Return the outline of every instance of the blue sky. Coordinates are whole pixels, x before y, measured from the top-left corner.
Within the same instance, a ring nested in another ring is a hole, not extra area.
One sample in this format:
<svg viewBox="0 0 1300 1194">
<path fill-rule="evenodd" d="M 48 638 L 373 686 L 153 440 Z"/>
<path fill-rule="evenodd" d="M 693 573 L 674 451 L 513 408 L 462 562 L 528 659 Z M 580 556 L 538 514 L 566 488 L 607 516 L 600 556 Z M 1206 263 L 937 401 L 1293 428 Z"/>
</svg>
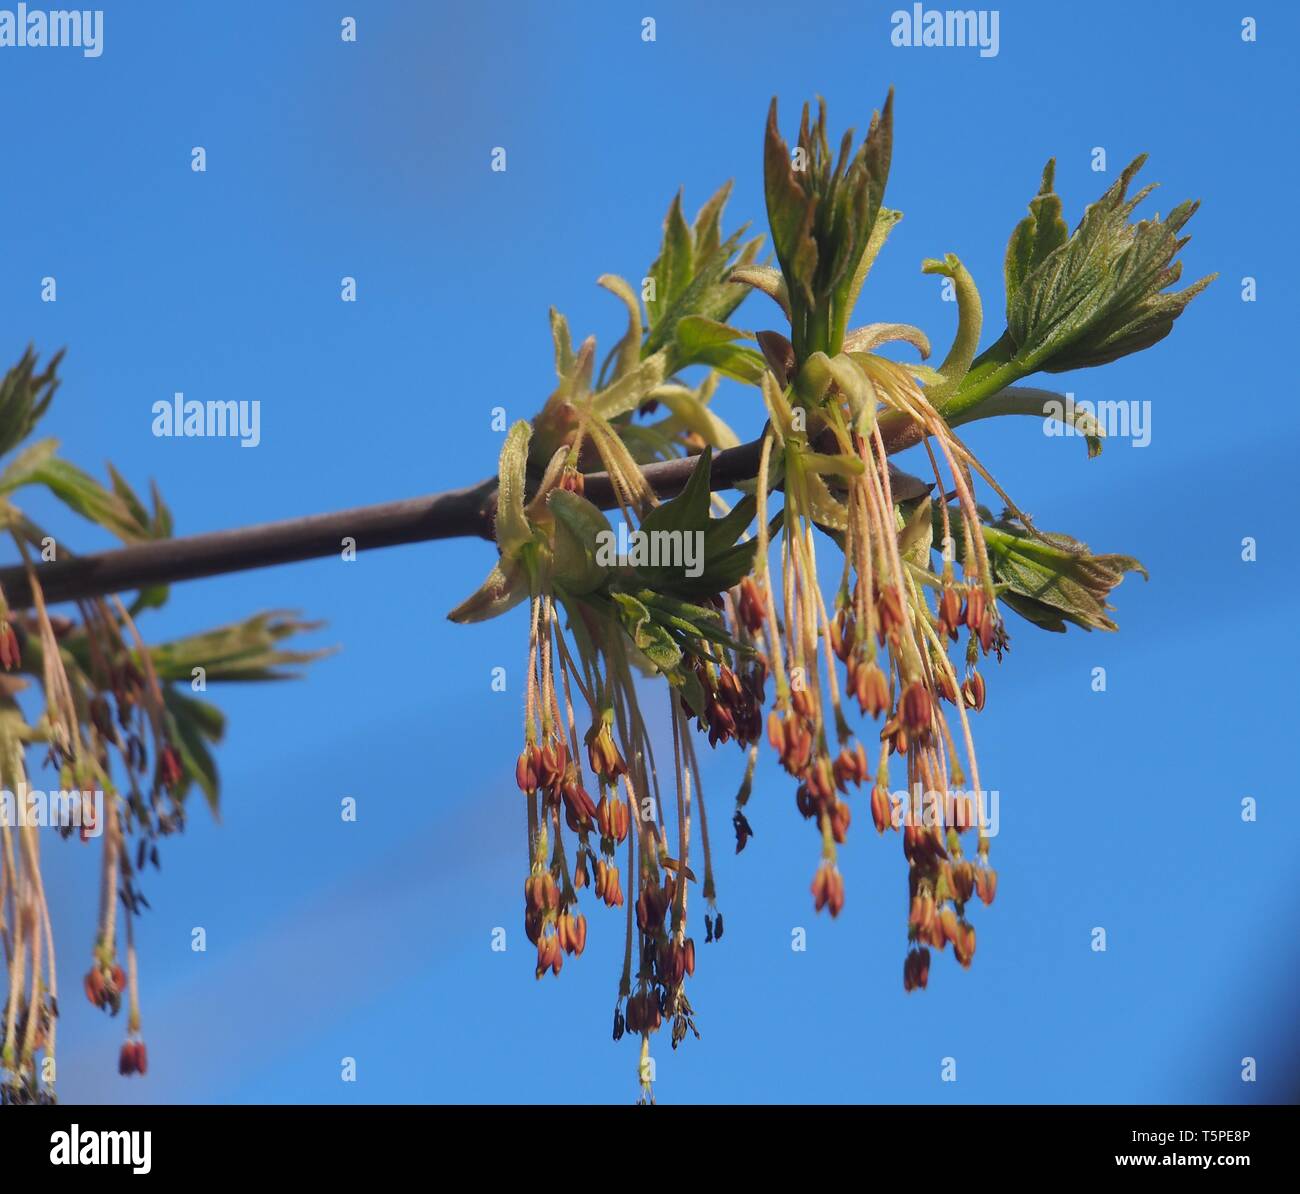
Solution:
<svg viewBox="0 0 1300 1194">
<path fill-rule="evenodd" d="M 548 304 L 607 345 L 621 333 L 619 305 L 593 285 L 604 271 L 639 278 L 656 252 L 663 211 L 680 185 L 692 210 L 728 177 L 737 180 L 729 217 L 762 228 L 761 129 L 773 93 L 789 133 L 802 100 L 825 94 L 833 126 L 862 128 L 894 84 L 897 138 L 887 203 L 906 212 L 863 293 L 859 319 L 916 322 L 945 345 L 956 317 L 919 261 L 956 251 L 980 284 L 995 331 L 1005 242 L 1053 154 L 1069 223 L 1143 150 L 1153 212 L 1199 196 L 1185 270 L 1221 276 L 1154 350 L 1056 383 L 1083 398 L 1152 401 L 1151 445 L 1111 444 L 1098 460 L 1030 420 L 976 426 L 966 438 L 1041 525 L 1144 560 L 1152 580 L 1129 579 L 1116 594 L 1120 633 L 1047 635 L 1019 621 L 978 727 L 982 773 L 1001 794 L 997 904 L 978 913 L 979 953 L 969 973 L 940 958 L 924 995 L 903 996 L 904 859 L 862 814 L 842 856 L 849 901 L 837 923 L 813 915 L 807 888 L 818 854 L 784 775 L 766 758 L 749 811 L 757 836 L 733 859 L 725 830 L 741 757 L 728 751 L 706 765 L 727 937 L 703 950 L 692 994 L 704 1040 L 654 1052 L 664 1101 L 1251 1102 L 1286 1098 L 1296 1086 L 1294 846 L 1300 815 L 1286 779 L 1296 676 L 1289 435 L 1298 429 L 1292 384 L 1275 362 L 1293 343 L 1295 252 L 1279 225 L 1297 170 L 1277 127 L 1295 112 L 1295 7 L 1255 2 L 1259 40 L 1245 44 L 1234 5 L 1001 3 L 999 53 L 890 45 L 890 3 L 609 3 L 105 5 L 104 52 L 0 48 L 0 96 L 10 116 L 0 218 L 1 355 L 68 345 L 63 387 L 45 424 L 75 462 L 159 482 L 182 534 L 382 501 L 479 480 L 501 447 L 489 410 L 528 417 L 552 388 Z M 145 633 L 162 639 L 265 608 L 298 608 L 329 623 L 313 641 L 343 648 L 302 683 L 228 689 L 222 823 L 198 812 L 184 838 L 169 843 L 139 931 L 149 1078 L 115 1076 L 120 1030 L 75 994 L 92 943 L 94 866 L 73 842 L 46 848 L 64 987 L 59 1086 L 65 1101 L 628 1101 L 636 1095 L 634 1046 L 609 1042 L 622 919 L 591 909 L 588 952 L 557 981 L 535 982 L 519 911 L 525 826 L 512 778 L 522 698 L 489 690 L 493 666 L 523 677 L 527 633 L 522 610 L 487 626 L 453 627 L 443 616 L 488 570 L 490 546 L 453 541 L 180 585 Z M 151 405 L 180 389 L 190 398 L 260 400 L 262 444 L 153 438 Z M 33 497 L 28 508 L 84 551 L 107 540 Z M 743 434 L 761 425 L 754 392 L 731 388 L 717 402 Z M 736 321 L 769 327 L 775 313 L 751 299 Z M 340 16 L 358 17 L 358 43 L 340 41 Z M 357 278 L 359 302 L 339 302 L 342 276 Z M 342 797 L 359 800 L 357 824 L 339 820 Z M 1259 1082 L 1241 1082 L 1242 1057 L 1257 1058 Z M 1258 822 L 1241 822 L 1242 797 L 1259 800 Z M 958 1081 L 940 1082 L 941 1058 L 956 1057 Z M 190 171 L 191 147 L 206 148 L 207 173 Z M 44 276 L 57 277 L 58 302 L 40 301 Z M 506 926 L 510 949 L 490 951 L 493 927 Z M 190 951 L 192 927 L 206 928 L 208 952 Z M 1258 562 L 1241 561 L 1242 537 L 1258 540 Z M 357 1082 L 340 1081 L 341 1058 L 356 1058 Z M 504 174 L 488 169 L 494 146 L 508 150 Z M 1258 302 L 1241 301 L 1244 276 L 1257 278 Z M 789 949 L 795 926 L 808 929 L 807 952 Z"/>
</svg>

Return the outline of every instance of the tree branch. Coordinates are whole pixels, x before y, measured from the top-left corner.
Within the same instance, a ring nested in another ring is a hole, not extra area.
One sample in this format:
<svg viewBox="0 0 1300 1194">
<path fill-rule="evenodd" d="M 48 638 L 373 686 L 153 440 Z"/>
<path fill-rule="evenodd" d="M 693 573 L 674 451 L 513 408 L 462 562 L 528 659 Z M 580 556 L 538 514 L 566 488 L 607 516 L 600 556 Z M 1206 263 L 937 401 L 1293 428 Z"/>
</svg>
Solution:
<svg viewBox="0 0 1300 1194">
<path fill-rule="evenodd" d="M 38 579 L 47 602 L 66 601 L 338 554 L 346 537 L 354 539 L 359 550 L 456 537 L 494 538 L 496 478 L 492 477 L 470 487 L 421 497 L 255 526 L 137 544 L 96 554 L 63 558 L 36 566 Z M 712 463 L 711 486 L 715 491 L 756 476 L 762 439 L 717 453 Z M 694 456 L 647 465 L 642 472 L 660 498 L 672 497 L 682 489 L 696 462 Z M 0 569 L 0 588 L 12 608 L 28 608 L 33 602 L 25 567 L 18 565 Z M 586 474 L 584 496 L 605 510 L 618 504 L 607 473 Z"/>
</svg>

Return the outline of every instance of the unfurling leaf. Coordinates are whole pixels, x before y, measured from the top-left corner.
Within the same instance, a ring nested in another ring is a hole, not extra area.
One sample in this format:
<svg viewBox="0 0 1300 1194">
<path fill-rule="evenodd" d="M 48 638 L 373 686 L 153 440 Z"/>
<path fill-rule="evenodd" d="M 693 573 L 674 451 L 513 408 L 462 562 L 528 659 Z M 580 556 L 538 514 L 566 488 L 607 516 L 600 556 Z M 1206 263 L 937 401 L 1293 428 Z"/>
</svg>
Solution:
<svg viewBox="0 0 1300 1194">
<path fill-rule="evenodd" d="M 1180 278 L 1181 264 L 1173 259 L 1187 241 L 1177 235 L 1199 206 L 1190 200 L 1177 205 L 1167 218 L 1129 222 L 1133 210 L 1155 188 L 1148 186 L 1129 199 L 1127 189 L 1145 160 L 1145 154 L 1134 160 L 1098 201 L 1088 207 L 1073 234 L 1062 243 L 1054 214 L 1060 203 L 1050 191 L 1040 191 L 1030 227 L 1019 225 L 1008 252 L 1008 281 L 1016 287 L 1008 296 L 1007 335 L 1024 373 L 1038 368 L 1053 372 L 1098 365 L 1150 346 L 1164 337 L 1190 300 L 1211 282 L 1213 274 L 1176 293 L 1164 292 Z M 1044 174 L 1044 186 L 1050 188 L 1051 170 Z"/>
<path fill-rule="evenodd" d="M 996 580 L 1007 587 L 1001 599 L 1028 620 L 1045 629 L 1063 632 L 1068 621 L 1087 629 L 1117 630 L 1117 624 L 1107 616 L 1109 594 L 1131 570 L 1146 576 L 1146 570 L 1135 558 L 1124 555 L 1092 555 L 1085 544 L 1062 534 L 1048 534 L 1039 539 L 1010 521 L 981 526 Z"/>
<path fill-rule="evenodd" d="M 766 366 L 761 353 L 734 342 L 751 337 L 748 333 L 702 316 L 694 315 L 680 319 L 676 327 L 674 345 L 674 360 L 677 367 L 682 368 L 693 364 L 706 365 L 733 379 L 756 385 L 760 382 Z"/>
<path fill-rule="evenodd" d="M 797 167 L 779 130 L 775 98 L 770 107 L 764 154 L 765 196 L 772 237 L 787 291 L 793 348 L 799 362 L 818 350 L 834 357 L 841 349 L 851 307 L 861 282 L 859 267 L 866 255 L 883 197 L 892 151 L 892 91 L 856 154 L 850 158 L 852 131 L 843 137 L 837 160 L 833 160 L 827 136 L 825 106 L 819 101 L 817 121 L 810 123 L 809 110 L 805 105 L 797 144 L 800 160 Z"/>
<path fill-rule="evenodd" d="M 647 273 L 654 289 L 645 301 L 649 332 L 641 352 L 645 357 L 673 343 L 678 322 L 691 315 L 723 323 L 747 295 L 747 288 L 726 279 L 732 266 L 749 266 L 756 258 L 763 238 L 758 236 L 742 244 L 744 226 L 725 240 L 721 237 L 721 215 L 732 186 L 728 182 L 703 205 L 692 227 L 687 225 L 681 210 L 681 193 L 674 197 L 664 224 L 664 236 L 660 254 Z M 675 372 L 682 364 L 674 360 L 667 372 Z"/>
</svg>

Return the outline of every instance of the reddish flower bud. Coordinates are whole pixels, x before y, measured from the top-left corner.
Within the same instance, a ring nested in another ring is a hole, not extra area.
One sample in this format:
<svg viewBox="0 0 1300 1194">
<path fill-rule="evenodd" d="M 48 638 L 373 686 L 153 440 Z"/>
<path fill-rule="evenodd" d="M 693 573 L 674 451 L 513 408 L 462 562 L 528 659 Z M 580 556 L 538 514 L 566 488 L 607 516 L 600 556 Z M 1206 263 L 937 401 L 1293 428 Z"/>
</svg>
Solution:
<svg viewBox="0 0 1300 1194">
<path fill-rule="evenodd" d="M 955 705 L 957 689 L 952 678 L 946 669 L 937 669 L 935 677 L 937 695 Z"/>
<path fill-rule="evenodd" d="M 683 948 L 674 941 L 669 941 L 661 946 L 658 953 L 658 969 L 660 978 L 668 986 L 676 986 L 680 984 L 685 975 L 685 957 Z"/>
<path fill-rule="evenodd" d="M 540 766 L 538 776 L 540 786 L 548 789 L 557 786 L 561 778 L 557 755 L 552 745 L 548 743 L 541 748 L 540 759 Z"/>
<path fill-rule="evenodd" d="M 517 760 L 515 774 L 517 786 L 526 794 L 531 794 L 536 791 L 538 784 L 537 775 L 531 764 L 531 751 L 526 747 L 521 751 Z"/>
<path fill-rule="evenodd" d="M 589 831 L 596 817 L 597 809 L 586 790 L 576 780 L 568 779 L 561 788 L 566 812 L 566 822 L 571 830 L 576 833 Z"/>
<path fill-rule="evenodd" d="M 618 868 L 612 864 L 598 864 L 598 870 L 596 890 L 598 896 L 602 898 L 607 907 L 622 906 L 624 901 Z M 603 882 L 599 868 L 604 865 Z"/>
<path fill-rule="evenodd" d="M 951 875 L 954 894 L 958 902 L 964 904 L 969 900 L 974 890 L 976 877 L 975 869 L 969 861 L 963 861 L 951 868 Z"/>
<path fill-rule="evenodd" d="M 848 783 L 860 784 L 861 780 L 857 756 L 846 747 L 842 748 L 833 765 L 833 776 L 836 787 L 843 792 Z"/>
<path fill-rule="evenodd" d="M 929 692 L 919 679 L 908 685 L 904 691 L 900 704 L 899 714 L 903 726 L 911 736 L 923 740 L 930 734 L 933 715 L 933 707 Z"/>
<path fill-rule="evenodd" d="M 740 619 L 749 633 L 756 636 L 761 632 L 765 618 L 765 604 L 759 587 L 751 577 L 745 577 L 740 583 L 740 594 L 739 611 Z"/>
<path fill-rule="evenodd" d="M 0 619 L 0 665 L 7 671 L 19 667 L 21 663 L 21 653 L 17 638 L 11 625 L 6 619 Z"/>
<path fill-rule="evenodd" d="M 838 844 L 842 844 L 846 841 L 847 832 L 851 822 L 851 811 L 849 806 L 846 802 L 837 800 L 831 810 L 831 823 L 833 838 Z"/>
<path fill-rule="evenodd" d="M 608 723 L 601 721 L 587 737 L 588 757 L 592 771 L 600 778 L 608 782 L 612 782 L 627 772 L 627 767 L 612 739 Z"/>
<path fill-rule="evenodd" d="M 923 989 L 927 986 L 930 960 L 929 950 L 923 948 L 908 953 L 905 959 L 904 970 L 904 983 L 905 991 L 910 992 L 915 989 Z"/>
<path fill-rule="evenodd" d="M 886 637 L 896 643 L 901 629 L 905 626 L 902 598 L 897 588 L 892 585 L 881 590 L 876 602 L 876 608 L 878 620 L 878 640 L 883 645 Z"/>
<path fill-rule="evenodd" d="M 871 809 L 874 824 L 880 834 L 884 833 L 892 824 L 891 812 L 888 793 L 882 784 L 878 784 L 873 787 L 871 799 Z"/>
<path fill-rule="evenodd" d="M 863 713 L 872 717 L 877 717 L 888 708 L 890 703 L 888 682 L 884 673 L 874 661 L 858 671 L 855 694 Z"/>
<path fill-rule="evenodd" d="M 953 940 L 954 954 L 957 960 L 964 968 L 968 968 L 972 962 L 976 947 L 976 938 L 974 926 L 968 923 L 963 923 L 959 925 L 957 936 Z"/>
<path fill-rule="evenodd" d="M 561 952 L 558 940 L 555 935 L 542 935 L 537 942 L 537 962 L 535 975 L 539 980 L 553 965 L 553 959 L 555 955 Z"/>
<path fill-rule="evenodd" d="M 820 912 L 825 905 L 828 897 L 830 872 L 827 864 L 822 864 L 815 872 L 811 887 L 811 891 L 814 901 L 815 910 Z"/>
<path fill-rule="evenodd" d="M 956 640 L 958 636 L 958 629 L 961 623 L 961 597 L 955 588 L 949 586 L 944 588 L 938 604 L 939 612 L 937 622 L 937 630 L 941 635 L 946 634 L 951 640 Z"/>
<path fill-rule="evenodd" d="M 925 891 L 913 897 L 909 918 L 909 926 L 917 930 L 918 936 L 924 938 L 929 934 L 935 915 L 936 907 L 933 895 L 929 890 Z"/>
<path fill-rule="evenodd" d="M 134 1043 L 126 1040 L 121 1047 L 119 1058 L 119 1076 L 130 1076 L 136 1072 L 136 1060 Z"/>
<path fill-rule="evenodd" d="M 827 901 L 827 905 L 833 917 L 837 917 L 842 909 L 845 901 L 845 893 L 843 875 L 836 869 L 832 875 L 831 889 Z"/>
<path fill-rule="evenodd" d="M 823 862 L 815 874 L 811 890 L 814 897 L 815 911 L 821 911 L 823 907 L 827 907 L 833 917 L 837 917 L 844 904 L 844 889 L 843 878 L 839 871 L 829 862 Z"/>
</svg>

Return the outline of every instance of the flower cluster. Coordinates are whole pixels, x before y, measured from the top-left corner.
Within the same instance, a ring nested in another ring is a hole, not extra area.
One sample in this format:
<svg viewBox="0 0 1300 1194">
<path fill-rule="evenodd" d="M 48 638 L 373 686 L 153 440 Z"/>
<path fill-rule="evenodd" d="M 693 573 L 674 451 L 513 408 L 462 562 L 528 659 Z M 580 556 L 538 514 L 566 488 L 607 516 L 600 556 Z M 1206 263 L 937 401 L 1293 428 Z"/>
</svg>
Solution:
<svg viewBox="0 0 1300 1194">
<path fill-rule="evenodd" d="M 832 156 L 823 107 L 805 113 L 793 152 L 780 135 L 774 101 L 764 151 L 765 194 L 776 267 L 758 262 L 759 240 L 721 234 L 725 187 L 688 223 L 676 198 L 640 298 L 617 276 L 599 279 L 628 309 L 628 329 L 597 372 L 594 340 L 573 347 L 564 317 L 551 312 L 558 386 L 535 419 L 512 427 L 501 454 L 495 527 L 500 558 L 483 586 L 450 615 L 463 623 L 494 617 L 526 601 L 530 634 L 522 746 L 514 771 L 529 825 L 524 929 L 536 947 L 539 979 L 584 950 L 587 922 L 577 908 L 584 886 L 609 908 L 630 904 L 613 1034 L 640 1037 L 642 1097 L 649 1098 L 649 1038 L 668 1023 L 674 1048 L 697 1025 L 685 988 L 697 965 L 687 897 L 698 884 L 707 944 L 723 936 L 696 745 L 739 747 L 746 764 L 732 819 L 738 853 L 754 833 L 746 812 L 763 738 L 794 783 L 795 806 L 821 842 L 812 884 L 813 907 L 838 917 L 847 897 L 836 855 L 848 838 L 856 793 L 867 792 L 876 831 L 897 834 L 907 867 L 905 991 L 926 988 L 935 949 L 969 967 L 977 941 L 969 910 L 997 893 L 972 722 L 987 706 L 987 661 L 1007 651 L 1006 609 L 1040 626 L 1114 629 L 1105 599 L 1137 560 L 1093 554 L 1068 536 L 1039 532 L 954 431 L 975 418 L 1042 413 L 1048 393 L 1014 386 L 1029 373 L 1095 365 L 1159 341 L 1208 278 L 1176 294 L 1178 233 L 1195 208 L 1183 204 L 1164 222 L 1131 223 L 1126 189 L 1140 161 L 1067 233 L 1049 168 L 1007 251 L 1008 329 L 981 354 L 983 307 L 973 278 L 953 254 L 922 265 L 952 286 L 960 316 L 952 347 L 936 368 L 922 330 L 890 321 L 848 327 L 871 266 L 901 214 L 882 205 L 893 141 L 892 94 L 855 151 L 851 132 Z M 720 377 L 756 387 L 767 421 L 759 440 L 745 448 L 712 406 Z M 648 553 L 612 561 L 599 549 L 613 534 L 608 508 L 639 537 L 697 547 L 695 568 Z M 747 332 L 725 322 L 750 288 L 775 301 L 789 328 Z M 637 675 L 667 682 L 670 742 L 651 741 Z M 714 475 L 714 451 L 752 461 L 745 477 Z M 924 452 L 923 476 L 900 472 L 890 458 L 910 447 Z M 817 562 L 828 543 L 839 553 L 839 582 L 828 587 Z M 669 501 L 657 480 L 684 458 L 694 458 L 686 485 L 673 467 Z M 976 498 L 983 484 L 1006 508 L 997 519 Z M 922 358 L 906 364 L 880 351 L 900 343 Z M 712 492 L 730 482 L 743 491 L 734 505 Z M 698 386 L 685 379 L 692 365 L 708 370 Z M 1101 445 L 1095 426 L 1086 426 L 1090 455 Z"/>
<path fill-rule="evenodd" d="M 129 607 L 117 597 L 79 601 L 76 618 L 50 613 L 33 560 L 54 540 L 15 504 L 16 493 L 38 486 L 129 544 L 170 536 L 171 516 L 155 490 L 151 510 L 114 470 L 110 489 L 56 456 L 54 440 L 31 443 L 0 470 L 0 521 L 23 562 L 31 598 L 31 610 L 11 609 L 0 592 L 0 789 L 6 801 L 0 811 L 0 936 L 4 961 L 0 1019 L 0 1103 L 52 1103 L 59 1004 L 53 927 L 41 865 L 43 829 L 52 828 L 97 854 L 100 873 L 98 916 L 84 990 L 90 1004 L 115 1016 L 127 1005 L 127 1038 L 118 1061 L 120 1074 L 146 1074 L 133 922 L 149 905 L 141 886 L 147 869 L 159 867 L 161 840 L 185 828 L 187 794 L 197 787 L 215 810 L 218 794 L 216 770 L 208 748 L 223 736 L 223 717 L 214 706 L 181 690 L 183 683 L 200 692 L 209 680 L 280 678 L 283 665 L 310 661 L 319 653 L 283 651 L 277 642 L 309 626 L 293 617 L 275 613 L 168 643 L 146 646 L 136 626 L 137 615 L 166 601 L 166 590 L 143 592 Z M 40 371 L 30 349 L 0 383 L 0 457 L 24 441 L 45 411 L 57 387 L 57 355 Z M 34 805 L 28 782 L 29 751 L 58 777 L 59 801 Z M 14 696 L 34 684 L 42 693 L 38 717 L 27 720 Z"/>
</svg>

